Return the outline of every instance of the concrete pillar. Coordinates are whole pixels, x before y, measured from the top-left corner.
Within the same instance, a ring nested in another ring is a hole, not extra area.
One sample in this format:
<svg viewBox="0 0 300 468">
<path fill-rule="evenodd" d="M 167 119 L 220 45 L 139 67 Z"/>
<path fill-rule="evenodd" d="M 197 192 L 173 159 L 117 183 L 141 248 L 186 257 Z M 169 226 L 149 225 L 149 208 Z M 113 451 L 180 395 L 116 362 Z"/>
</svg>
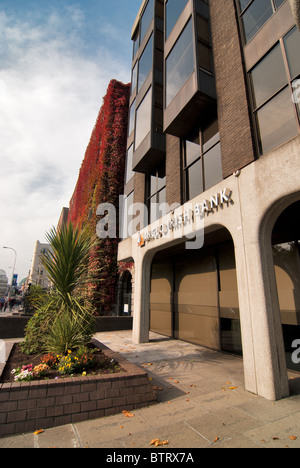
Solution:
<svg viewBox="0 0 300 468">
<path fill-rule="evenodd" d="M 244 349 L 245 359 L 245 377 L 246 389 L 259 395 L 269 400 L 277 400 L 289 396 L 289 389 L 280 314 L 273 260 L 271 243 L 269 239 L 269 246 L 263 244 L 249 232 L 245 239 L 246 276 L 247 275 L 249 305 L 247 307 L 249 313 L 247 322 L 248 330 L 243 329 L 243 335 L 250 333 L 252 337 L 251 342 L 252 349 L 247 349 L 251 338 L 248 338 Z M 249 360 L 249 353 L 253 360 L 254 368 L 249 376 L 247 364 Z"/>
<path fill-rule="evenodd" d="M 133 313 L 133 332 L 132 336 L 133 342 L 137 344 L 149 342 L 150 316 L 150 296 L 151 274 L 151 264 L 153 256 L 149 255 L 141 256 L 142 257 L 135 260 L 135 293 Z"/>
<path fill-rule="evenodd" d="M 289 0 L 292 10 L 293 13 L 295 17 L 298 28 L 300 31 L 300 0 Z"/>
</svg>

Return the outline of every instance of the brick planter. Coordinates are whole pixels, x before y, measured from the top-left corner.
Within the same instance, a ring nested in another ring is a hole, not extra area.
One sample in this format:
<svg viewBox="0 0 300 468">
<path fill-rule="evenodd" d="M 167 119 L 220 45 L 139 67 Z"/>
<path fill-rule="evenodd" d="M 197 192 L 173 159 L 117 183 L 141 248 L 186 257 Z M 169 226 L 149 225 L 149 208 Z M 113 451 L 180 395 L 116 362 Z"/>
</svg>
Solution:
<svg viewBox="0 0 300 468">
<path fill-rule="evenodd" d="M 132 410 L 153 404 L 156 400 L 155 394 L 149 381 L 147 373 L 128 361 L 119 354 L 112 351 L 94 339 L 94 344 L 100 348 L 105 355 L 117 361 L 124 371 L 117 374 L 69 378 L 53 380 L 0 384 L 0 437 L 54 427 L 86 420 L 98 418 L 119 413 L 123 410 Z"/>
</svg>

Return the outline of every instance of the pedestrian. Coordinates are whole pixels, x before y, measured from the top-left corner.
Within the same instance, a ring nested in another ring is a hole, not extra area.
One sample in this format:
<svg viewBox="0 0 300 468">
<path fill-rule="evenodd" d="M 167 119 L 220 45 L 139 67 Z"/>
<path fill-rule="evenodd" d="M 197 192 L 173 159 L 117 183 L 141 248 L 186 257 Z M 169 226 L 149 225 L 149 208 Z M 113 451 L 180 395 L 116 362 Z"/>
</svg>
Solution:
<svg viewBox="0 0 300 468">
<path fill-rule="evenodd" d="M 1 297 L 0 300 L 0 311 L 2 311 L 4 306 L 4 301 L 5 303 L 4 297 Z"/>
</svg>

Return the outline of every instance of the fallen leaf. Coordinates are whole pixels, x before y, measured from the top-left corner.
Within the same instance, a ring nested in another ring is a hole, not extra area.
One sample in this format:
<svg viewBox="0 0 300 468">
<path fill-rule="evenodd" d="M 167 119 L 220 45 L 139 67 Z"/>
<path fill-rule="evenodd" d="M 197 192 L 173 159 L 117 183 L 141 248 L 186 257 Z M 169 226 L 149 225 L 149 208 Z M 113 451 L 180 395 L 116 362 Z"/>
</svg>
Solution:
<svg viewBox="0 0 300 468">
<path fill-rule="evenodd" d="M 298 439 L 297 438 L 296 436 L 290 436 L 289 439 L 294 441 Z"/>
<path fill-rule="evenodd" d="M 150 444 L 151 446 L 157 444 L 155 443 L 159 442 L 159 439 L 153 439 Z"/>
<path fill-rule="evenodd" d="M 229 390 L 234 390 L 238 388 L 239 387 L 229 387 Z"/>
<path fill-rule="evenodd" d="M 130 418 L 134 417 L 134 414 L 133 414 L 126 410 L 123 410 L 122 412 L 125 416 L 126 417 Z"/>
<path fill-rule="evenodd" d="M 151 446 L 154 445 L 156 447 L 160 446 L 169 445 L 170 442 L 167 439 L 166 441 L 162 441 L 159 439 L 153 439 L 150 444 Z"/>
<path fill-rule="evenodd" d="M 179 384 L 180 382 L 176 380 L 175 379 L 174 383 Z"/>
<path fill-rule="evenodd" d="M 220 440 L 219 437 L 216 437 L 213 442 L 215 443 L 219 441 Z"/>
<path fill-rule="evenodd" d="M 272 441 L 273 439 L 274 441 L 277 440 L 281 440 L 277 437 L 273 437 Z"/>
<path fill-rule="evenodd" d="M 227 381 L 229 382 L 226 382 L 226 385 L 231 385 L 231 382 Z"/>
<path fill-rule="evenodd" d="M 120 425 L 120 429 L 123 429 L 125 427 L 121 426 Z"/>
<path fill-rule="evenodd" d="M 34 435 L 38 435 L 44 433 L 44 431 L 45 430 L 41 429 L 36 431 L 35 430 Z"/>
</svg>

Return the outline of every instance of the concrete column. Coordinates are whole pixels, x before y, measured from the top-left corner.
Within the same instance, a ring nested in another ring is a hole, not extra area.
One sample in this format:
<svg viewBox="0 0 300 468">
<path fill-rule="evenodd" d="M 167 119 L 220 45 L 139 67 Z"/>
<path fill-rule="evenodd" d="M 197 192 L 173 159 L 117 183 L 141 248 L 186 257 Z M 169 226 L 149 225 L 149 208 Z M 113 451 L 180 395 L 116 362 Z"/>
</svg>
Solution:
<svg viewBox="0 0 300 468">
<path fill-rule="evenodd" d="M 151 274 L 151 263 L 153 256 L 149 255 L 142 256 L 135 261 L 135 293 L 133 313 L 133 342 L 137 344 L 149 342 L 150 316 L 150 296 Z"/>
<path fill-rule="evenodd" d="M 280 314 L 279 306 L 277 296 L 276 280 L 275 276 L 271 243 L 271 239 L 268 246 L 264 245 L 254 238 L 250 231 L 245 239 L 246 274 L 248 279 L 249 317 L 249 324 L 250 328 L 246 333 L 251 333 L 252 337 L 251 343 L 253 348 L 245 351 L 245 356 L 250 352 L 253 357 L 255 376 L 245 375 L 246 386 L 247 390 L 251 391 L 269 400 L 277 400 L 285 397 L 289 395 L 289 389 Z M 247 372 L 246 366 L 244 371 Z"/>
<path fill-rule="evenodd" d="M 292 10 L 293 13 L 295 17 L 298 28 L 300 31 L 300 0 L 289 0 Z"/>
</svg>

